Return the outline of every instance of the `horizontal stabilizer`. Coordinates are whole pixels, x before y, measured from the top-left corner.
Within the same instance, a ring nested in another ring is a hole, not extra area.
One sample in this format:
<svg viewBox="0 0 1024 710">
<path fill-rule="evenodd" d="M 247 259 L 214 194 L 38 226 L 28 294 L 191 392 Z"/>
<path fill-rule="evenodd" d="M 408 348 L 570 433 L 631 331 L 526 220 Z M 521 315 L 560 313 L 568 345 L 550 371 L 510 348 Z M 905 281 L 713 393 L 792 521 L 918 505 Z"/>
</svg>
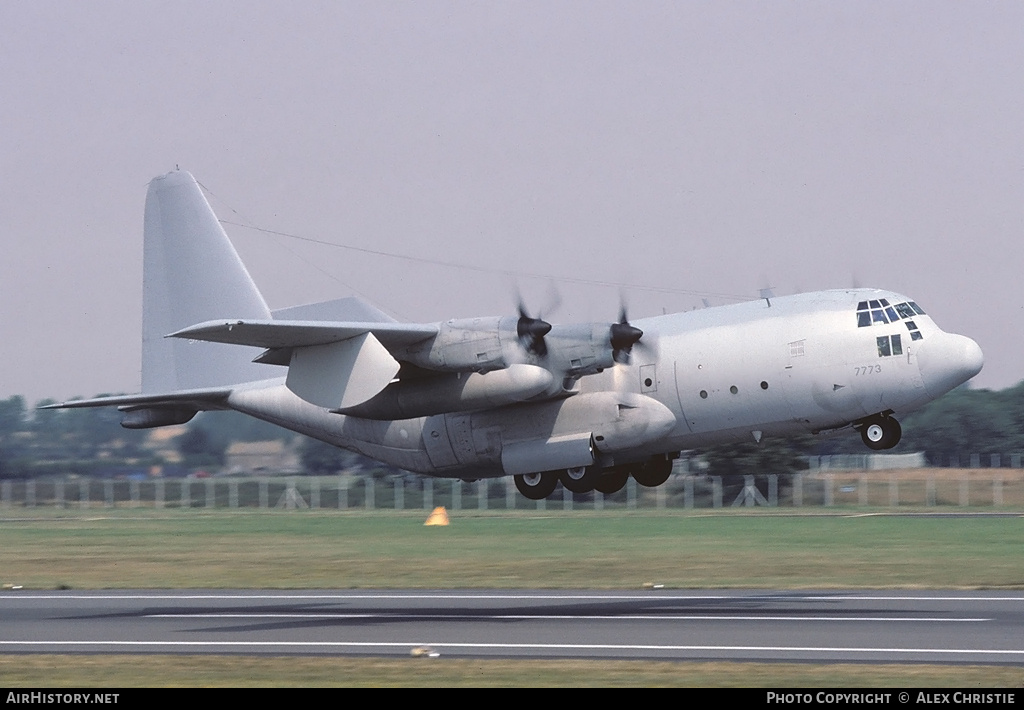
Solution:
<svg viewBox="0 0 1024 710">
<path fill-rule="evenodd" d="M 331 409 L 353 407 L 370 399 L 386 388 L 401 368 L 398 363 L 372 333 L 364 332 L 360 335 L 338 342 L 293 348 L 286 384 L 293 393 L 312 404 Z"/>
<path fill-rule="evenodd" d="M 121 395 L 101 397 L 89 399 L 73 400 L 43 406 L 39 409 L 68 409 L 116 406 L 124 410 L 148 407 L 170 406 L 197 409 L 195 410 L 227 409 L 225 402 L 233 388 L 200 388 L 164 393 Z"/>
</svg>

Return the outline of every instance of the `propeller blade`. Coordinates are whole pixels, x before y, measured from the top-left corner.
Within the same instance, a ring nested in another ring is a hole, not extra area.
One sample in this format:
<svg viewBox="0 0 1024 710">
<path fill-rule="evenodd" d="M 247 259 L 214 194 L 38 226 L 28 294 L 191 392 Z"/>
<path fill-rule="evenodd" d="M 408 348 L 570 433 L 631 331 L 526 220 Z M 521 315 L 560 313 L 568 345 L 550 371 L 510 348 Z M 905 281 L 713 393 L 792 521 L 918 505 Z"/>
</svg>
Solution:
<svg viewBox="0 0 1024 710">
<path fill-rule="evenodd" d="M 534 318 L 530 316 L 521 295 L 517 292 L 517 308 L 519 316 L 517 323 L 517 334 L 523 347 L 527 352 L 543 358 L 547 353 L 547 347 L 543 337 L 552 330 L 552 325 L 540 318 Z"/>
<path fill-rule="evenodd" d="M 631 325 L 623 318 L 622 322 L 612 324 L 610 328 L 610 338 L 613 351 L 613 359 L 617 362 L 624 364 L 630 363 L 630 355 L 633 345 L 637 343 L 643 335 L 643 331 Z"/>
</svg>

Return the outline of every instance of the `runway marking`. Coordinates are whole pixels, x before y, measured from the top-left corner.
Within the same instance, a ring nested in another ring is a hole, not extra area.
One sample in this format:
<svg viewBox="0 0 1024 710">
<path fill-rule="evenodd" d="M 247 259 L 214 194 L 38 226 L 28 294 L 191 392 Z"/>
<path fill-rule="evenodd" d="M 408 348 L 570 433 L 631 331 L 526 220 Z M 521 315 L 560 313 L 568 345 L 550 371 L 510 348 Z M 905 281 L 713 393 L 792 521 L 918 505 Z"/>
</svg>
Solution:
<svg viewBox="0 0 1024 710">
<path fill-rule="evenodd" d="M 144 618 L 225 619 L 283 619 L 288 618 L 311 619 L 370 619 L 393 620 L 400 619 L 423 620 L 597 620 L 616 621 L 620 620 L 685 621 L 761 621 L 890 622 L 988 622 L 992 620 L 988 618 L 877 617 L 807 616 L 740 615 L 643 615 L 639 614 L 601 615 L 507 614 L 502 615 L 486 614 L 418 614 L 405 612 L 348 614 L 340 613 L 286 613 L 245 613 L 147 614 Z"/>
<path fill-rule="evenodd" d="M 195 648 L 223 647 L 228 648 L 370 648 L 409 649 L 426 644 L 434 648 L 463 649 L 592 651 L 661 651 L 803 653 L 900 654 L 950 655 L 955 654 L 1008 656 L 1024 656 L 1024 649 L 943 649 L 921 648 L 825 647 L 777 646 L 714 646 L 680 645 L 499 643 L 442 642 L 421 640 L 395 642 L 353 641 L 306 642 L 302 641 L 155 641 L 0 641 L 0 646 L 52 647 L 58 646 L 144 647 Z"/>
</svg>

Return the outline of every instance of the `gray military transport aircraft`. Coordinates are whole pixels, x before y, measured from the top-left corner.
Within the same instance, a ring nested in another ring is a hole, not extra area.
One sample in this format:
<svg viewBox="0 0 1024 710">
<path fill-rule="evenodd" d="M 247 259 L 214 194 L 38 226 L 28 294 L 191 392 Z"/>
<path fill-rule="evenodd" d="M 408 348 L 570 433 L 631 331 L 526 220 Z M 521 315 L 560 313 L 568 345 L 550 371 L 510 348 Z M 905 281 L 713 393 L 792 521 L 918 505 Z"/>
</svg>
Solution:
<svg viewBox="0 0 1024 710">
<path fill-rule="evenodd" d="M 235 410 L 410 471 L 469 480 L 510 475 L 526 498 L 543 499 L 560 483 L 572 492 L 616 492 L 632 477 L 645 487 L 664 484 L 681 449 L 770 437 L 856 429 L 869 449 L 889 449 L 900 441 L 901 429 L 896 417 L 938 397 L 979 373 L 984 362 L 980 347 L 970 338 L 942 331 L 914 301 L 893 292 L 871 289 L 835 290 L 770 298 L 628 322 L 624 308 L 618 321 L 554 325 L 528 315 L 470 318 L 431 324 L 401 324 L 356 297 L 270 312 L 192 175 L 179 170 L 151 180 L 145 207 L 142 394 L 63 402 L 57 408 L 119 406 L 126 429 L 182 424 L 202 410 Z"/>
</svg>

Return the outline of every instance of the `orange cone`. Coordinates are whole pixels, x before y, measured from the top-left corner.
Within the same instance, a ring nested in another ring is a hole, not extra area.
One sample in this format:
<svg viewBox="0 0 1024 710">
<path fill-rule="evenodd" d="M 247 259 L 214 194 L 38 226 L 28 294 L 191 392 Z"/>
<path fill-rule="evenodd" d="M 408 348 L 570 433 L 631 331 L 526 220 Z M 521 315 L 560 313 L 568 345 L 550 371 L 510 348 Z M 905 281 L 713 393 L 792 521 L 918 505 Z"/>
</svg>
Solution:
<svg viewBox="0 0 1024 710">
<path fill-rule="evenodd" d="M 426 526 L 445 526 L 449 525 L 449 519 L 446 510 L 442 505 L 434 509 L 428 517 L 424 524 Z"/>
</svg>

